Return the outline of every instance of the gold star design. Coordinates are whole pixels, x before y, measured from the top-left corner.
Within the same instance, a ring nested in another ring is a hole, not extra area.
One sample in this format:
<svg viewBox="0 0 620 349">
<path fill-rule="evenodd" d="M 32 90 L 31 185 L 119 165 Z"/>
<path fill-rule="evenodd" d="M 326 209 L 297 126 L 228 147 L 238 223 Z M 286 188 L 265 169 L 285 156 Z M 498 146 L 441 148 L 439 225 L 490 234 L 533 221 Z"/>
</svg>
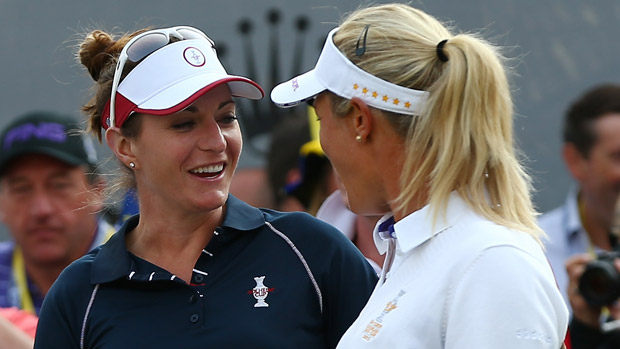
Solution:
<svg viewBox="0 0 620 349">
<path fill-rule="evenodd" d="M 369 91 L 368 90 L 367 88 L 363 88 L 362 92 L 365 94 Z"/>
<path fill-rule="evenodd" d="M 405 104 L 404 104 L 406 108 L 410 108 L 411 104 L 410 102 L 405 102 Z"/>
<path fill-rule="evenodd" d="M 359 87 L 357 83 L 356 82 L 353 86 L 353 89 L 357 90 Z"/>
<path fill-rule="evenodd" d="M 387 95 L 384 95 L 382 99 L 383 99 L 384 102 L 387 102 L 389 99 Z"/>
<path fill-rule="evenodd" d="M 398 105 L 400 102 L 397 98 L 393 100 L 393 104 L 395 105 Z"/>
<path fill-rule="evenodd" d="M 374 98 L 377 98 L 378 94 L 375 90 L 372 94 L 373 99 Z"/>
</svg>

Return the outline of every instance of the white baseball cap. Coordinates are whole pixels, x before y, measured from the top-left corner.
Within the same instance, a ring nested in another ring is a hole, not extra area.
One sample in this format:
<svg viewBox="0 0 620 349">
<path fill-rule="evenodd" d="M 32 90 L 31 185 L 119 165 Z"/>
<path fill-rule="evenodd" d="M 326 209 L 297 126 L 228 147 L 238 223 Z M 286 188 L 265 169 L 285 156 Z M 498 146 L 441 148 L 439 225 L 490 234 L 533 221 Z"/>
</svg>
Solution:
<svg viewBox="0 0 620 349">
<path fill-rule="evenodd" d="M 324 91 L 328 90 L 342 97 L 349 98 L 358 97 L 369 105 L 380 109 L 408 115 L 420 115 L 423 109 L 429 93 L 425 91 L 416 90 L 397 85 L 372 75 L 353 64 L 333 43 L 333 35 L 339 30 L 335 27 L 329 34 L 314 69 L 276 86 L 271 93 L 271 100 L 280 107 L 290 107 L 312 98 Z"/>
<path fill-rule="evenodd" d="M 122 81 L 119 85 L 115 99 L 115 125 L 120 127 L 133 112 L 137 112 L 156 115 L 165 115 L 174 113 L 184 109 L 206 92 L 223 83 L 227 83 L 233 96 L 254 99 L 261 99 L 264 95 L 262 88 L 255 82 L 247 78 L 228 74 L 218 59 L 215 49 L 208 40 L 196 39 L 188 39 L 175 42 L 167 45 L 150 54 L 135 67 Z M 103 128 L 109 127 L 110 101 L 102 113 Z"/>
</svg>

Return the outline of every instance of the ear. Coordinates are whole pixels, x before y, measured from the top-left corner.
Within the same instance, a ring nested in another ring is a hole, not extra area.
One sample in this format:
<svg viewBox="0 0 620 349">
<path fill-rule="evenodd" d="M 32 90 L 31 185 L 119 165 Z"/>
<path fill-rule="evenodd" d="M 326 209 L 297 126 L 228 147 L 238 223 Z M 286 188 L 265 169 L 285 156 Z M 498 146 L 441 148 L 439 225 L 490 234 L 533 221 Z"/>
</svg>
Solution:
<svg viewBox="0 0 620 349">
<path fill-rule="evenodd" d="M 374 116 L 372 113 L 370 108 L 364 101 L 357 97 L 351 98 L 351 109 L 350 113 L 352 116 L 353 127 L 353 131 L 356 136 L 360 136 L 362 142 L 366 141 L 371 135 L 372 130 L 373 126 Z"/>
<path fill-rule="evenodd" d="M 568 169 L 572 175 L 577 181 L 581 182 L 588 174 L 589 169 L 588 166 L 588 160 L 577 148 L 574 144 L 570 143 L 565 143 L 562 149 L 562 154 L 566 165 Z"/>
<path fill-rule="evenodd" d="M 111 127 L 106 130 L 105 136 L 106 140 L 109 147 L 116 156 L 125 166 L 129 167 L 129 163 L 134 162 L 137 167 L 137 162 L 134 154 L 132 150 L 132 142 L 123 135 L 118 127 Z"/>
</svg>

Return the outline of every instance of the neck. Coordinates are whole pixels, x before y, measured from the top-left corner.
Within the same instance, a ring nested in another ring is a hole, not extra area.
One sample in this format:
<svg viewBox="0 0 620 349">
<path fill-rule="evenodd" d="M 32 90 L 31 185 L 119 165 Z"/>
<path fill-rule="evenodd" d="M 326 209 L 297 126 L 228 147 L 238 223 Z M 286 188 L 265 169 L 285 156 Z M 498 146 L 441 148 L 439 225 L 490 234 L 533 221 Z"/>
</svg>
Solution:
<svg viewBox="0 0 620 349">
<path fill-rule="evenodd" d="M 379 163 L 374 167 L 379 171 L 377 175 L 380 179 L 379 183 L 382 187 L 382 191 L 385 195 L 384 201 L 388 208 L 394 215 L 395 222 L 401 219 L 425 206 L 427 202 L 427 193 L 422 193 L 416 194 L 406 207 L 401 210 L 397 209 L 396 200 L 402 192 L 401 182 L 401 178 L 404 167 L 406 153 L 405 148 L 405 142 L 392 130 L 390 126 L 387 126 L 388 131 L 384 134 L 379 134 L 380 139 L 376 142 L 377 146 L 372 156 L 372 161 Z"/>
<path fill-rule="evenodd" d="M 176 217 L 172 214 L 163 215 L 159 214 L 150 214 L 148 210 L 141 212 L 139 225 L 126 237 L 127 249 L 135 255 L 156 265 L 168 271 L 187 282 L 191 280 L 192 270 L 202 251 L 212 237 L 215 229 L 220 223 L 223 217 L 223 206 L 208 213 Z"/>
<path fill-rule="evenodd" d="M 372 260 L 380 266 L 382 266 L 386 255 L 380 255 L 376 247 L 373 237 L 373 231 L 374 227 L 381 216 L 366 216 L 356 215 L 356 227 L 355 236 L 353 241 L 356 246 L 364 256 Z"/>
<path fill-rule="evenodd" d="M 384 141 L 379 143 L 379 149 L 373 155 L 374 161 L 378 161 L 376 168 L 378 172 L 377 175 L 381 188 L 381 192 L 385 197 L 382 198 L 382 203 L 387 207 L 381 207 L 383 212 L 388 211 L 393 213 L 396 220 L 401 219 L 399 212 L 394 204 L 401 191 L 401 183 L 400 183 L 404 160 L 404 145 L 400 142 L 392 135 L 393 140 L 389 142 Z"/>
</svg>

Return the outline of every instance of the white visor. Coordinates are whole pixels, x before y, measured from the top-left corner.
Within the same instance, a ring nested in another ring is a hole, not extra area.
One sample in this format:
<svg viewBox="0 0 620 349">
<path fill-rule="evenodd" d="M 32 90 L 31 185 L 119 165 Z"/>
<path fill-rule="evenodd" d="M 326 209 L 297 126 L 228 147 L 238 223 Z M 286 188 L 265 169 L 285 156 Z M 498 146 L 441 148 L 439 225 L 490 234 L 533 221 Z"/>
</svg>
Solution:
<svg viewBox="0 0 620 349">
<path fill-rule="evenodd" d="M 370 106 L 384 110 L 407 115 L 421 115 L 429 92 L 406 88 L 379 78 L 361 69 L 351 62 L 333 43 L 333 36 L 339 29 L 335 28 L 330 32 L 314 69 L 276 86 L 271 93 L 271 100 L 280 107 L 290 107 L 312 98 L 323 91 L 328 90 L 342 97 L 349 99 L 357 96 Z"/>
<path fill-rule="evenodd" d="M 119 127 L 125 122 L 131 113 L 136 112 L 158 115 L 165 115 L 180 111 L 185 108 L 207 91 L 223 83 L 227 83 L 233 96 L 254 99 L 261 99 L 264 94 L 260 86 L 248 78 L 228 74 L 218 59 L 215 50 L 207 40 L 191 39 L 171 43 L 152 53 L 139 63 L 123 80 L 119 85 L 116 97 L 115 124 Z M 106 121 L 109 116 L 109 101 L 102 115 L 102 119 Z M 107 128 L 105 121 L 103 126 Z"/>
</svg>

